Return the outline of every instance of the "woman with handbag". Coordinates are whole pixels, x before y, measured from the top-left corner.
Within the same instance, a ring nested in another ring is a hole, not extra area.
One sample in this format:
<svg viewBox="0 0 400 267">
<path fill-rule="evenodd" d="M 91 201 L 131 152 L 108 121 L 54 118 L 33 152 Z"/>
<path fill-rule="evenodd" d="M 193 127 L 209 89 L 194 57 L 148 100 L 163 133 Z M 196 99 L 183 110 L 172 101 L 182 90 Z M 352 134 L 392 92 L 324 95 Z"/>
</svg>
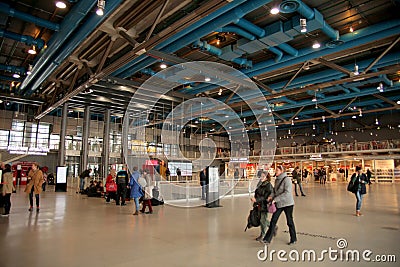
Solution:
<svg viewBox="0 0 400 267">
<path fill-rule="evenodd" d="M 115 169 L 111 169 L 111 170 L 107 177 L 106 182 L 106 203 L 110 203 L 110 199 L 112 199 L 116 200 L 117 185 L 114 179 L 115 179 L 116 175 L 116 171 Z"/>
<path fill-rule="evenodd" d="M 361 211 L 360 213 L 363 198 L 366 193 L 366 184 L 368 183 L 368 179 L 366 175 L 362 173 L 362 169 L 360 166 L 356 166 L 356 173 L 353 174 L 351 178 L 351 182 L 354 183 L 353 189 L 354 187 L 353 193 L 355 194 L 356 198 L 356 212 L 355 216 L 362 216 Z"/>
<path fill-rule="evenodd" d="M 276 176 L 275 187 L 274 192 L 268 198 L 268 202 L 274 200 L 277 208 L 276 212 L 272 216 L 270 224 L 267 232 L 265 236 L 261 242 L 264 244 L 269 244 L 271 241 L 276 228 L 277 222 L 282 212 L 285 212 L 288 228 L 289 226 L 290 240 L 289 245 L 295 244 L 297 241 L 295 226 L 293 219 L 294 199 L 293 200 L 291 179 L 288 178 L 286 174 L 286 170 L 284 166 L 280 165 L 281 166 L 277 166 L 276 172 Z"/>
<path fill-rule="evenodd" d="M 268 227 L 270 223 L 267 218 L 268 214 L 268 204 L 267 200 L 270 195 L 271 195 L 273 191 L 273 187 L 271 183 L 270 184 L 271 178 L 271 177 L 269 173 L 265 171 L 262 171 L 261 174 L 260 181 L 255 192 L 255 196 L 250 199 L 253 204 L 253 207 L 258 205 L 261 214 L 260 221 L 261 233 L 259 234 L 261 235 L 256 238 L 257 241 L 261 241 L 265 235 L 267 227 Z"/>
</svg>

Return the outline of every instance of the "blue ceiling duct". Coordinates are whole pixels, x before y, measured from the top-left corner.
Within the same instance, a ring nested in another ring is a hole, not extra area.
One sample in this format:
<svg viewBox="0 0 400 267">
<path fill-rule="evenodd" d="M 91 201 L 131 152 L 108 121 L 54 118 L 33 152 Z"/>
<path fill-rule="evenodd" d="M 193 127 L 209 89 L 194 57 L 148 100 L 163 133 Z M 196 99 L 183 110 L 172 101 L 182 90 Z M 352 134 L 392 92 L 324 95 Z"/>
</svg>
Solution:
<svg viewBox="0 0 400 267">
<path fill-rule="evenodd" d="M 2 29 L 0 29 L 0 37 L 2 37 L 22 42 L 28 45 L 34 45 L 40 50 L 43 48 L 45 43 L 44 40 L 37 38 L 39 39 L 36 39 L 30 36 L 24 35 L 22 35 L 6 31 Z"/>
<path fill-rule="evenodd" d="M 280 5 L 280 12 L 285 13 L 292 13 L 297 12 L 303 17 L 307 19 L 307 31 L 311 31 L 315 29 L 320 29 L 329 37 L 334 40 L 339 40 L 339 32 L 331 27 L 324 19 L 322 15 L 318 10 L 309 8 L 306 4 L 299 0 L 285 0 Z M 296 29 L 301 33 L 301 26 L 299 24 Z"/>
<path fill-rule="evenodd" d="M 265 72 L 273 71 L 277 69 L 291 66 L 296 64 L 300 64 L 306 61 L 325 56 L 333 53 L 342 51 L 356 47 L 361 44 L 371 42 L 377 39 L 383 39 L 391 36 L 400 34 L 400 20 L 393 20 L 386 22 L 373 25 L 358 31 L 357 34 L 351 33 L 342 36 L 341 39 L 346 42 L 342 45 L 331 49 L 327 48 L 315 51 L 315 49 L 309 48 L 299 50 L 299 56 L 295 57 L 285 56 L 280 63 L 274 64 L 274 60 L 269 60 L 262 62 L 253 65 L 253 69 L 249 70 L 243 69 L 242 71 L 246 74 L 251 77 L 267 73 Z"/>
<path fill-rule="evenodd" d="M 57 56 L 40 76 L 36 80 L 31 89 L 29 94 L 36 90 L 44 80 L 48 78 L 57 68 L 80 44 L 84 40 L 90 35 L 95 28 L 99 26 L 101 22 L 105 20 L 120 4 L 124 0 L 108 0 L 107 3 L 107 8 L 106 8 L 103 16 L 99 16 L 94 13 L 89 17 L 85 24 L 79 27 L 77 33 L 76 31 L 71 39 L 70 37 L 68 44 L 63 49 Z M 31 77 L 33 73 L 32 69 L 32 74 L 27 77 Z M 86 1 L 80 1 L 77 5 L 80 3 Z"/>
<path fill-rule="evenodd" d="M 45 20 L 19 11 L 12 8 L 7 4 L 3 3 L 0 3 L 0 12 L 3 13 L 7 14 L 9 16 L 14 17 L 20 19 L 24 21 L 30 22 L 38 26 L 39 26 L 55 31 L 59 31 L 60 27 L 60 25 L 56 23 Z M 82 1 L 80 2 L 84 2 L 86 1 Z"/>
<path fill-rule="evenodd" d="M 213 13 L 203 18 L 191 25 L 184 31 L 180 31 L 170 38 L 164 41 L 160 45 L 155 46 L 154 50 L 160 50 L 170 44 L 178 40 L 184 36 L 193 32 L 207 23 L 213 20 L 231 10 L 235 8 L 247 0 L 237 0 L 239 1 L 234 1 L 230 3 L 219 9 Z M 137 58 L 133 60 L 113 73 L 112 72 L 112 76 L 128 77 L 121 73 L 131 68 L 137 64 L 140 64 L 141 68 L 137 69 L 145 68 L 157 62 L 157 60 L 153 58 L 149 58 L 147 55 L 142 55 Z M 192 42 L 193 42 L 201 37 L 197 37 L 199 38 L 194 38 Z M 223 25 L 217 28 L 225 26 Z"/>
<path fill-rule="evenodd" d="M 231 23 L 237 19 L 241 18 L 252 11 L 272 1 L 273 0 L 255 0 L 251 1 L 247 1 L 239 6 L 228 12 L 208 22 L 196 30 L 185 35 L 178 39 L 173 43 L 160 50 L 167 53 L 171 53 L 176 51 L 180 49 L 185 46 L 190 44 L 208 34 L 214 31 Z M 127 78 L 141 69 L 134 65 L 140 61 L 145 59 L 147 57 L 143 57 L 140 59 L 135 60 L 125 65 L 120 71 L 114 72 L 118 77 Z M 153 59 L 149 59 L 139 66 L 142 68 L 149 66 L 157 61 Z M 160 46 L 156 46 L 155 49 L 159 49 Z"/>
<path fill-rule="evenodd" d="M 217 32 L 227 32 L 236 33 L 236 34 L 241 36 L 249 40 L 255 40 L 256 38 L 255 36 L 241 28 L 236 26 L 225 26 L 222 28 L 214 30 Z"/>
<path fill-rule="evenodd" d="M 11 76 L 8 76 L 0 75 L 0 80 L 9 81 L 21 82 L 23 80 L 20 78 L 15 78 Z"/>
<path fill-rule="evenodd" d="M 61 47 L 68 39 L 73 32 L 80 26 L 79 29 L 83 27 L 79 24 L 95 5 L 97 1 L 80 1 L 76 4 L 75 4 L 68 14 L 64 19 L 60 27 L 60 31 L 54 34 L 47 44 L 48 47 L 35 64 L 32 70 L 32 74 L 26 77 L 21 86 L 21 89 L 24 89 L 31 81 L 35 80 L 40 71 L 47 63 L 51 62 L 54 55 L 59 52 Z M 78 41 L 77 45 L 85 39 L 83 38 Z M 31 89 L 36 90 L 37 86 Z M 107 4 L 107 10 L 109 4 L 110 0 Z M 93 25 L 92 31 L 95 27 Z"/>
</svg>

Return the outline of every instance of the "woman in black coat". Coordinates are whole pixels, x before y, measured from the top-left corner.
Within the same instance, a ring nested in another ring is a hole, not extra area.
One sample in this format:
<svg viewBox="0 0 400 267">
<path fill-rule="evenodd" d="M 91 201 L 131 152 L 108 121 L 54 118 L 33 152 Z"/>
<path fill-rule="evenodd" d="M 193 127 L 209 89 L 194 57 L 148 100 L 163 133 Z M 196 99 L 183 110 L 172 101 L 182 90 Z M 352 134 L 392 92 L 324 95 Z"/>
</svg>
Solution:
<svg viewBox="0 0 400 267">
<path fill-rule="evenodd" d="M 261 179 L 257 188 L 255 191 L 254 197 L 250 199 L 253 203 L 253 205 L 258 205 L 260 209 L 261 214 L 260 223 L 261 231 L 260 236 L 255 239 L 258 241 L 262 240 L 266 232 L 267 227 L 269 227 L 269 222 L 267 218 L 268 214 L 267 200 L 270 195 L 271 195 L 273 191 L 273 187 L 271 183 L 270 184 L 271 178 L 271 177 L 269 173 L 265 171 L 264 170 L 261 174 Z"/>
<path fill-rule="evenodd" d="M 368 179 L 366 175 L 362 173 L 362 169 L 360 166 L 356 166 L 356 173 L 353 174 L 351 180 L 354 184 L 354 189 L 355 187 L 354 193 L 356 197 L 356 216 L 360 216 L 362 215 L 360 211 L 361 209 L 363 197 L 366 193 L 366 184 L 368 183 Z"/>
</svg>

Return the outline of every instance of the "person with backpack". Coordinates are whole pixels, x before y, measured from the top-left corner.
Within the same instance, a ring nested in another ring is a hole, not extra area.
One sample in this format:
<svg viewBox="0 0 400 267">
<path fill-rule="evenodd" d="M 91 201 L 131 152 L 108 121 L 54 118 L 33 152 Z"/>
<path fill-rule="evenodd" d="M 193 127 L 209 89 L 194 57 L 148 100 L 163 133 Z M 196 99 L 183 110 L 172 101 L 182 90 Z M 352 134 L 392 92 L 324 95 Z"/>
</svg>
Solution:
<svg viewBox="0 0 400 267">
<path fill-rule="evenodd" d="M 126 166 L 123 166 L 122 170 L 119 171 L 116 176 L 117 190 L 117 192 L 116 205 L 126 206 L 125 202 L 126 194 L 129 178 Z M 121 199 L 121 203 L 120 205 L 120 201 Z"/>
<path fill-rule="evenodd" d="M 267 217 L 268 215 L 268 204 L 267 200 L 270 195 L 271 195 L 273 191 L 273 187 L 271 183 L 270 184 L 271 178 L 271 177 L 269 173 L 265 171 L 262 171 L 261 174 L 260 178 L 260 182 L 256 190 L 255 191 L 255 195 L 251 199 L 252 204 L 253 202 L 253 206 L 258 206 L 260 211 L 260 223 L 261 231 L 260 235 L 256 238 L 257 241 L 261 241 L 265 235 L 266 234 L 266 230 L 270 223 L 269 222 Z"/>
<path fill-rule="evenodd" d="M 292 173 L 292 178 L 294 182 L 295 190 L 295 195 L 298 196 L 297 187 L 298 184 L 301 194 L 301 196 L 306 196 L 303 191 L 302 185 L 301 172 L 299 170 L 299 166 L 296 166 Z"/>
<path fill-rule="evenodd" d="M 268 202 L 275 201 L 276 206 L 277 210 L 273 213 L 269 227 L 267 232 L 265 236 L 261 242 L 264 244 L 270 244 L 276 228 L 277 222 L 282 212 L 285 212 L 288 227 L 289 227 L 290 240 L 289 245 L 295 244 L 297 241 L 296 231 L 294 222 L 293 217 L 294 203 L 294 199 L 292 193 L 292 187 L 290 178 L 287 177 L 286 173 L 286 169 L 283 165 L 279 165 L 276 170 L 276 174 L 275 186 L 274 190 L 267 200 Z"/>
<path fill-rule="evenodd" d="M 4 205 L 4 212 L 1 216 L 9 216 L 11 205 L 11 195 L 13 191 L 14 188 L 13 183 L 13 176 L 11 168 L 11 165 L 7 164 L 6 164 L 3 170 L 2 177 L 2 194 Z"/>
<path fill-rule="evenodd" d="M 362 216 L 361 211 L 360 213 L 363 198 L 366 193 L 366 184 L 368 184 L 368 179 L 366 175 L 362 172 L 362 170 L 361 166 L 356 166 L 356 172 L 352 175 L 351 180 L 352 183 L 354 183 L 354 187 L 353 193 L 355 194 L 356 200 L 356 212 L 355 216 Z"/>
</svg>

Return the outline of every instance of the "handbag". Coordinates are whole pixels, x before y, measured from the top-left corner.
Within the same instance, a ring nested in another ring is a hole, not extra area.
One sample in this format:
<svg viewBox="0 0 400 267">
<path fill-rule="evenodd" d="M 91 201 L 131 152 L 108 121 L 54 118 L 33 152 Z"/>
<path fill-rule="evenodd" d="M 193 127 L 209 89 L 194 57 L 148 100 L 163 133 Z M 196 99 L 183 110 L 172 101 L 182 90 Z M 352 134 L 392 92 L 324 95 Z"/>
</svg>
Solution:
<svg viewBox="0 0 400 267">
<path fill-rule="evenodd" d="M 106 184 L 106 191 L 109 192 L 116 192 L 117 190 L 117 184 L 113 181 L 111 182 Z"/>
<path fill-rule="evenodd" d="M 271 214 L 275 213 L 277 209 L 275 203 L 276 202 L 270 202 L 272 203 L 268 203 L 267 206 L 268 213 L 272 213 Z"/>
<path fill-rule="evenodd" d="M 354 193 L 358 190 L 357 189 L 355 182 L 355 178 L 356 178 L 355 174 L 353 174 L 347 187 L 347 191 Z"/>
</svg>

